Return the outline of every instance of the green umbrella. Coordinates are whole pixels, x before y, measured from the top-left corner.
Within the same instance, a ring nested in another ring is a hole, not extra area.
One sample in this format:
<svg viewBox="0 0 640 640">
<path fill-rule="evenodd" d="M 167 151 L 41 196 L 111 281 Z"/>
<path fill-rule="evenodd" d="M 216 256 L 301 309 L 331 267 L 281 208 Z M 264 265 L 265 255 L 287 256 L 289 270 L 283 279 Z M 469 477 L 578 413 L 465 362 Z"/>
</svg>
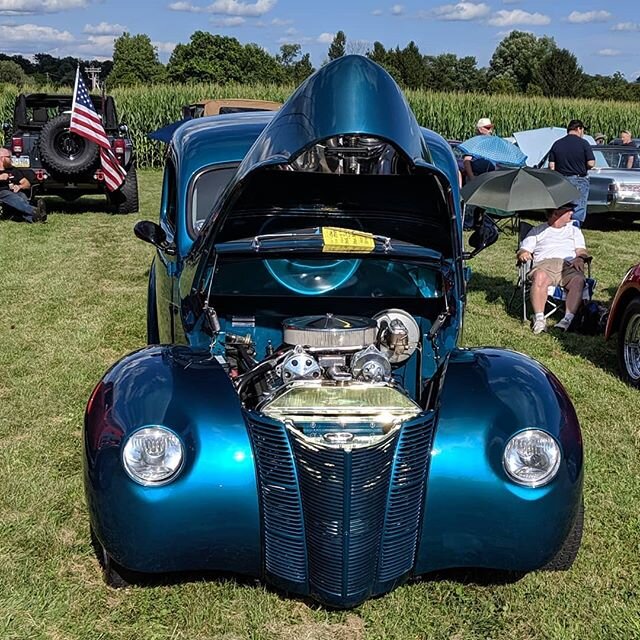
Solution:
<svg viewBox="0 0 640 640">
<path fill-rule="evenodd" d="M 475 178 L 464 186 L 461 192 L 462 197 L 467 205 L 473 205 L 485 208 L 492 208 L 510 212 L 531 210 L 552 209 L 580 199 L 580 192 L 558 172 L 545 169 L 524 168 L 489 172 Z"/>
</svg>

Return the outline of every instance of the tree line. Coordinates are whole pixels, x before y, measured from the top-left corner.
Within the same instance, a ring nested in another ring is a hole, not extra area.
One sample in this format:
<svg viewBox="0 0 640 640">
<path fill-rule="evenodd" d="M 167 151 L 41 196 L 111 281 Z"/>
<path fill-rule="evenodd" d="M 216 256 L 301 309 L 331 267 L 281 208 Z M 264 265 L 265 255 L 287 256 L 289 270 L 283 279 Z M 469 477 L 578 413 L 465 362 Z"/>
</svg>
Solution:
<svg viewBox="0 0 640 640">
<path fill-rule="evenodd" d="M 610 76 L 586 74 L 568 49 L 558 47 L 554 38 L 513 30 L 498 44 L 487 67 L 478 67 L 476 57 L 447 53 L 436 55 L 423 54 L 413 40 L 404 47 L 387 48 L 377 41 L 370 45 L 361 41 L 348 41 L 344 31 L 339 31 L 329 46 L 326 61 L 351 53 L 363 54 L 385 67 L 401 86 L 412 89 L 540 96 L 640 101 L 640 76 L 630 83 L 619 71 Z M 114 41 L 113 61 L 79 61 L 82 67 L 96 65 L 102 67 L 101 76 L 108 89 L 146 84 L 211 82 L 223 85 L 229 83 L 248 83 L 298 84 L 314 71 L 309 54 L 303 53 L 301 44 L 283 44 L 274 56 L 255 43 L 243 44 L 235 38 L 197 30 L 187 43 L 176 45 L 166 65 L 162 63 L 148 35 L 125 33 Z M 0 82 L 72 85 L 78 60 L 70 57 L 60 59 L 46 54 L 36 54 L 33 62 L 23 57 L 0 54 Z"/>
</svg>

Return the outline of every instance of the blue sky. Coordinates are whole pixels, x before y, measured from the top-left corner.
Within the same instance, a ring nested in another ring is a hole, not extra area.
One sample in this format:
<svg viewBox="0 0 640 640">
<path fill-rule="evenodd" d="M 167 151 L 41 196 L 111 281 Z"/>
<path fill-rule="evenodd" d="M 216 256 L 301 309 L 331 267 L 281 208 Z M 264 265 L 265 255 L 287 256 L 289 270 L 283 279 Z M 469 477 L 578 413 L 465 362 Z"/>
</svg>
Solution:
<svg viewBox="0 0 640 640">
<path fill-rule="evenodd" d="M 373 0 L 324 0 L 320 2 L 299 0 L 0 0 L 0 50 L 6 53 L 30 54 L 44 52 L 59 56 L 110 57 L 114 38 L 124 31 L 148 34 L 156 45 L 162 59 L 166 61 L 176 43 L 187 42 L 191 33 L 199 29 L 236 37 L 243 43 L 255 42 L 274 54 L 284 42 L 300 43 L 317 67 L 325 59 L 328 46 L 337 30 L 344 30 L 353 52 L 361 52 L 377 39 L 387 47 L 404 46 L 413 39 L 425 54 L 449 52 L 476 57 L 480 66 L 487 65 L 496 45 L 510 30 L 517 29 L 554 37 L 558 45 L 574 52 L 585 72 L 608 74 L 620 71 L 631 81 L 640 75 L 640 0 L 620 0 L 615 3 L 605 0 L 492 0 L 453 2 L 433 0 L 389 2 Z"/>
</svg>

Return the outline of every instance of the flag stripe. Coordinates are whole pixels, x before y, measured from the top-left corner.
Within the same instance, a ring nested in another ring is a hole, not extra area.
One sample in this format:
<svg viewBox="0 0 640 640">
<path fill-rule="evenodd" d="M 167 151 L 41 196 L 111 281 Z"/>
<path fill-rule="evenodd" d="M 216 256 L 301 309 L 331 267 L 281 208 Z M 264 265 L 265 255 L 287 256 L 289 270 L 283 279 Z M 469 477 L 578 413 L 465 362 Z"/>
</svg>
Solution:
<svg viewBox="0 0 640 640">
<path fill-rule="evenodd" d="M 100 146 L 100 161 L 106 186 L 111 192 L 122 186 L 126 176 L 126 172 L 114 154 L 104 128 L 101 116 L 96 112 L 85 84 L 80 76 L 79 67 L 77 67 L 72 110 L 69 131 L 86 139 Z"/>
</svg>

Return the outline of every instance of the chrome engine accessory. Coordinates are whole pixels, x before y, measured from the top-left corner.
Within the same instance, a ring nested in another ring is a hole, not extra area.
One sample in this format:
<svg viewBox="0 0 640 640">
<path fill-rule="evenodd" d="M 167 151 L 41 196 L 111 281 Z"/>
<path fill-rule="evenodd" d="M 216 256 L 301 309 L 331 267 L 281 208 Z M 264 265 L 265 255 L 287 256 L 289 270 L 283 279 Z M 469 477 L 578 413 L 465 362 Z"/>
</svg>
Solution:
<svg viewBox="0 0 640 640">
<path fill-rule="evenodd" d="M 389 360 L 382 354 L 378 348 L 373 345 L 367 347 L 354 355 L 351 361 L 351 371 L 355 380 L 366 382 L 380 382 L 389 380 L 391 377 L 391 365 Z"/>
<path fill-rule="evenodd" d="M 306 352 L 302 346 L 298 345 L 284 359 L 280 364 L 276 366 L 276 372 L 282 379 L 285 383 L 294 380 L 315 380 L 321 377 L 322 371 L 318 363 L 314 357 Z"/>
<path fill-rule="evenodd" d="M 390 309 L 373 316 L 379 327 L 378 340 L 378 347 L 391 364 L 397 364 L 405 361 L 412 355 L 418 346 L 420 339 L 420 329 L 414 318 L 408 313 L 400 309 Z"/>
<path fill-rule="evenodd" d="M 302 345 L 312 351 L 356 351 L 374 343 L 378 332 L 378 326 L 375 321 L 369 318 L 350 316 L 335 316 L 331 314 L 317 316 L 306 316 L 288 319 L 283 324 L 283 341 L 289 345 Z"/>
<path fill-rule="evenodd" d="M 263 414 L 284 422 L 290 427 L 300 431 L 319 444 L 330 446 L 366 446 L 385 436 L 402 423 L 421 413 L 421 407 L 394 385 L 390 383 L 368 383 L 353 381 L 346 383 L 327 380 L 299 381 L 289 383 L 263 402 L 257 409 Z"/>
</svg>

